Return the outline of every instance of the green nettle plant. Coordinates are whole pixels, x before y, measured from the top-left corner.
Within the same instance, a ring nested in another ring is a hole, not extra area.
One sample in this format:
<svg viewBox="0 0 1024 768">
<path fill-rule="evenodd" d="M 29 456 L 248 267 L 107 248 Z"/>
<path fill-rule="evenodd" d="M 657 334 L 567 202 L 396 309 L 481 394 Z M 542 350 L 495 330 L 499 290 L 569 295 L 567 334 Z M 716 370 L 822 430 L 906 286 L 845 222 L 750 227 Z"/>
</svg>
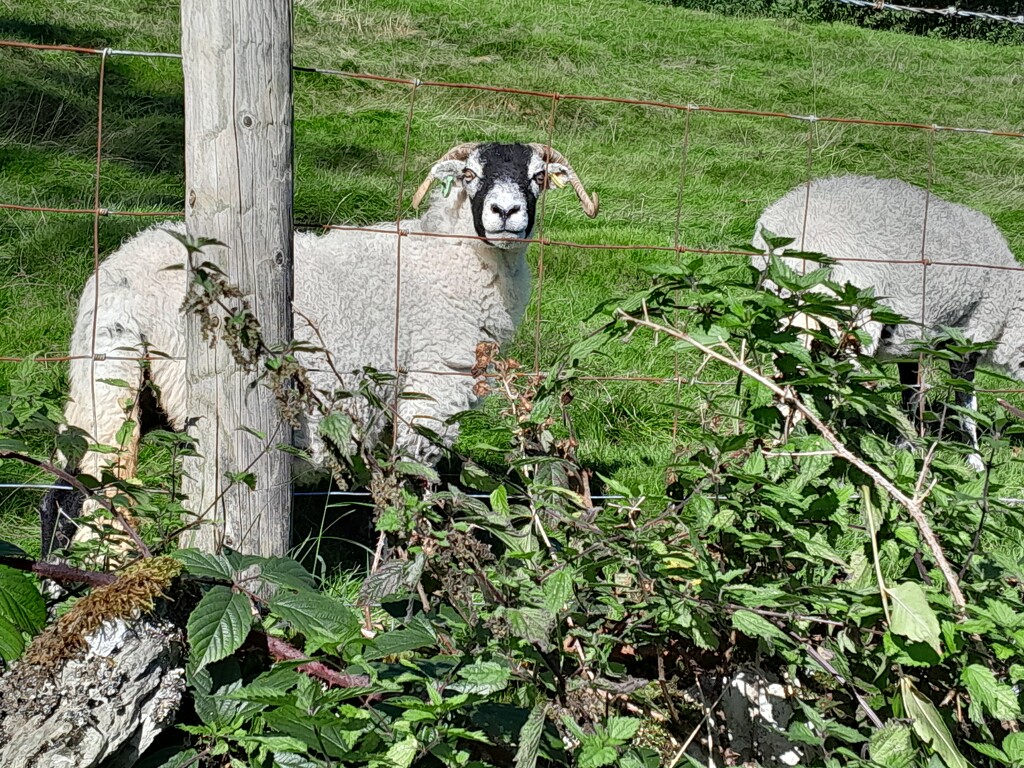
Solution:
<svg viewBox="0 0 1024 768">
<path fill-rule="evenodd" d="M 951 336 L 920 347 L 931 388 L 913 420 L 901 410 L 899 387 L 874 359 L 860 354 L 865 318 L 894 321 L 870 293 L 828 283 L 825 268 L 801 276 L 774 262 L 767 275 L 786 295 L 764 291 L 749 265 L 727 267 L 697 260 L 656 270 L 652 289 L 602 308 L 605 324 L 570 350 L 563 366 L 543 376 L 523 375 L 513 360 L 491 360 L 487 388 L 505 403 L 503 439 L 493 439 L 488 467 L 465 461 L 460 483 L 443 487 L 434 471 L 391 456 L 363 456 L 356 463 L 372 491 L 378 545 L 372 563 L 343 577 L 314 577 L 296 560 L 176 549 L 142 525 L 153 556 L 123 572 L 144 610 L 160 591 L 187 609 L 187 684 L 192 706 L 179 724 L 179 745 L 145 758 L 145 766 L 508 766 L 565 765 L 593 768 L 786 762 L 828 766 L 1024 765 L 1024 737 L 1018 731 L 1024 619 L 1016 548 L 1023 531 L 992 474 L 968 470 L 956 429 L 953 388 L 944 364 L 978 347 Z M 571 390 L 578 370 L 607 344 L 646 342 L 699 354 L 732 385 L 705 388 L 701 415 L 682 414 L 680 446 L 661 490 L 639 489 L 593 475 L 576 459 Z M 40 566 L 13 545 L 0 545 L 0 655 L 8 664 L 41 642 L 45 611 L 31 572 Z M 1021 430 L 998 407 L 981 416 L 983 456 L 991 467 Z M 135 487 L 125 487 L 113 501 L 140 521 Z M 338 403 L 337 393 L 311 393 L 303 408 Z M 612 500 L 595 507 L 590 484 L 599 482 Z M 810 332 L 792 324 L 802 314 L 823 322 Z M 5 411 L 0 421 L 15 440 L 19 424 Z M 27 444 L 3 452 L 35 461 Z M 738 707 L 732 697 L 741 688 L 755 697 Z M 255 339 L 259 324 L 246 322 L 245 334 Z M 353 458 L 338 454 L 339 472 Z"/>
</svg>

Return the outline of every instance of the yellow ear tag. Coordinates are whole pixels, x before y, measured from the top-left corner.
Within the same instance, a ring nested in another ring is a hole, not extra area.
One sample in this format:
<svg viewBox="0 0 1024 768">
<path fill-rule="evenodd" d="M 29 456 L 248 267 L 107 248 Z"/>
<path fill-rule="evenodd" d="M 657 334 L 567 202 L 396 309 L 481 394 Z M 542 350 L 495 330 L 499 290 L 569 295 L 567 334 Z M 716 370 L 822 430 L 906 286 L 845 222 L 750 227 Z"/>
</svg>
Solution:
<svg viewBox="0 0 1024 768">
<path fill-rule="evenodd" d="M 441 188 L 443 196 L 446 198 L 449 196 L 454 182 L 455 177 L 453 175 L 449 175 L 444 177 L 441 181 Z"/>
<path fill-rule="evenodd" d="M 566 182 L 557 174 L 549 174 L 549 178 L 552 184 L 556 187 L 560 189 L 566 187 Z"/>
</svg>

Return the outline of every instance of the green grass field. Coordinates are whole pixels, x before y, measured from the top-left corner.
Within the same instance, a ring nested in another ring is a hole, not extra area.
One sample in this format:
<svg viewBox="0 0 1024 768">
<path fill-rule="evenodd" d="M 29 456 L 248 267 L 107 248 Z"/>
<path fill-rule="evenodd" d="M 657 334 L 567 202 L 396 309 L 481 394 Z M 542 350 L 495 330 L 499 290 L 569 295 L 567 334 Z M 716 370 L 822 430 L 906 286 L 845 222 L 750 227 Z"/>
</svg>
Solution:
<svg viewBox="0 0 1024 768">
<path fill-rule="evenodd" d="M 1024 127 L 1019 49 L 976 43 L 940 41 L 846 27 L 725 18 L 631 0 L 596 3 L 514 0 L 470 4 L 422 0 L 355 1 L 295 0 L 295 64 L 426 80 L 791 113 L 1016 131 Z M 748 243 L 760 208 L 808 177 L 850 172 L 902 177 L 989 214 L 1004 231 L 1017 254 L 1024 252 L 1024 142 L 1013 138 L 700 112 L 593 101 L 560 100 L 555 106 L 552 139 L 603 203 L 598 219 L 587 220 L 568 191 L 548 196 L 543 235 L 577 243 L 672 246 L 676 236 L 693 248 L 725 249 Z M 394 218 L 410 100 L 410 87 L 311 73 L 296 74 L 296 221 L 300 223 L 365 223 Z M 0 49 L 0 203 L 80 209 L 92 206 L 99 56 Z M 176 210 L 182 208 L 183 134 L 181 65 L 175 60 L 112 56 L 107 61 L 100 205 L 116 210 Z M 58 355 L 66 351 L 74 305 L 93 263 L 91 217 L 0 211 L 0 356 Z M 594 325 L 589 313 L 599 302 L 649 285 L 648 265 L 675 259 L 670 252 L 545 248 L 543 288 L 509 353 L 532 366 L 536 328 L 540 330 L 540 366 L 548 366 Z M 622 480 L 657 485 L 672 449 L 674 386 L 597 381 L 580 386 L 573 406 L 582 460 Z M 148 0 L 79 0 L 63 3 L 1 0 L 0 38 L 52 44 L 171 51 L 179 46 L 176 4 Z M 549 98 L 424 86 L 416 92 L 404 204 L 433 160 L 451 145 L 475 139 L 547 141 L 552 112 Z M 673 357 L 639 339 L 591 361 L 594 376 L 672 376 Z M 65 388 L 62 364 L 0 365 L 0 395 L 13 379 L 51 399 Z M 25 512 L 38 498 L 31 492 L 0 492 L 0 533 L 34 530 Z M 99 224 L 104 253 L 149 220 L 107 216 Z M 681 419 L 707 419 L 708 387 L 683 387 Z M 494 405 L 464 429 L 464 447 L 485 441 Z M 31 479 L 21 467 L 0 467 L 0 480 Z M 701 361 L 683 357 L 679 372 L 692 375 Z M 981 387 L 1006 386 L 1004 380 L 982 376 Z"/>
</svg>

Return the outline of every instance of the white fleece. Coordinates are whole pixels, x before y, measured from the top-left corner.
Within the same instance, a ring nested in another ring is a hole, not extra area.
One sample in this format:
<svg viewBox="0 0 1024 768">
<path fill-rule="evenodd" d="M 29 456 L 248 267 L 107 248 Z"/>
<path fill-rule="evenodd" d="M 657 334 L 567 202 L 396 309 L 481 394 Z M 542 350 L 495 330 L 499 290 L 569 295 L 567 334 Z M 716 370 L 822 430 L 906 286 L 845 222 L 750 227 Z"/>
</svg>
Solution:
<svg viewBox="0 0 1024 768">
<path fill-rule="evenodd" d="M 872 343 L 866 352 L 883 358 L 911 355 L 910 341 L 934 333 L 942 326 L 959 329 L 974 342 L 997 341 L 997 346 L 980 357 L 979 362 L 1019 378 L 1024 378 L 1024 273 L 1004 268 L 1020 266 L 1002 234 L 988 216 L 963 205 L 950 203 L 904 181 L 860 176 L 843 176 L 816 180 L 796 188 L 768 207 L 757 221 L 753 246 L 766 251 L 762 230 L 795 240 L 778 251 L 796 250 L 823 253 L 839 261 L 832 267 L 832 279 L 841 284 L 848 282 L 862 289 L 872 287 L 883 304 L 921 326 L 906 324 L 885 329 L 876 321 L 865 326 Z M 802 269 L 801 259 L 789 258 L 785 261 L 798 272 Z M 754 262 L 763 269 L 767 257 L 759 254 Z M 933 263 L 926 268 L 921 262 L 922 255 Z M 843 259 L 870 259 L 879 261 L 847 261 Z M 808 263 L 808 270 L 819 265 Z"/>
<path fill-rule="evenodd" d="M 452 445 L 458 433 L 458 425 L 443 426 L 444 420 L 478 403 L 471 375 L 478 341 L 493 341 L 503 345 L 511 339 L 528 303 L 531 273 L 525 259 L 526 243 L 499 249 L 477 240 L 409 236 L 401 238 L 401 280 L 398 352 L 401 391 L 421 393 L 431 398 L 399 401 L 398 446 L 420 461 L 435 462 L 441 451 L 407 426 L 419 422 L 441 435 L 445 444 Z M 72 356 L 88 356 L 70 363 L 71 398 L 66 410 L 67 423 L 86 429 L 99 444 L 113 444 L 126 416 L 121 404 L 134 398 L 142 379 L 139 362 L 115 358 L 137 355 L 143 347 L 176 358 L 185 358 L 184 319 L 179 310 L 186 290 L 185 272 L 166 268 L 184 263 L 185 249 L 162 229 L 184 232 L 183 223 L 157 223 L 124 243 L 86 284 L 79 307 L 70 349 Z M 344 380 L 340 383 L 321 355 L 302 354 L 317 390 L 354 389 L 360 377 L 347 374 L 367 366 L 389 373 L 394 371 L 397 269 L 395 224 L 391 222 L 375 225 L 381 232 L 332 230 L 324 234 L 296 233 L 294 241 L 294 307 L 315 322 Z M 468 197 L 457 187 L 446 199 L 435 191 L 432 205 L 422 218 L 402 221 L 406 231 L 475 235 Z M 162 407 L 174 428 L 183 429 L 191 412 L 185 394 L 184 360 L 153 359 L 150 372 Z M 360 397 L 341 401 L 364 430 L 365 440 L 378 441 L 386 421 Z M 309 445 L 316 460 L 322 457 L 323 445 L 317 434 L 318 416 L 313 416 L 296 439 Z M 92 452 L 81 462 L 80 471 L 96 476 L 111 456 Z M 294 324 L 295 338 L 320 345 L 305 321 L 296 314 Z M 102 380 L 124 380 L 128 389 Z M 390 404 L 390 393 L 379 393 Z"/>
</svg>

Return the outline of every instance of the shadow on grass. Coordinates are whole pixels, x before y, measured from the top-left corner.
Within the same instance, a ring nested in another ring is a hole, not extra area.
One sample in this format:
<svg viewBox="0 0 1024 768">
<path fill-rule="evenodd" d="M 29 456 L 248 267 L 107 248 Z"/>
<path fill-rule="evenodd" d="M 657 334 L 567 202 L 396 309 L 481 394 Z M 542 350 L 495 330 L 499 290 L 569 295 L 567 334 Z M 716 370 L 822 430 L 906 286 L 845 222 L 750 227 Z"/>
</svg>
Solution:
<svg viewBox="0 0 1024 768">
<path fill-rule="evenodd" d="M 5 144 L 90 157 L 95 157 L 100 57 L 85 54 L 48 52 L 10 48 L 0 50 L 4 74 L 0 81 L 0 132 Z M 144 172 L 184 173 L 184 121 L 180 66 L 175 61 L 116 58 L 106 60 L 103 95 L 104 119 L 104 157 Z M 110 31 L 93 27 L 33 23 L 0 16 L 0 38 L 10 38 L 44 44 L 99 48 L 117 43 Z"/>
</svg>

